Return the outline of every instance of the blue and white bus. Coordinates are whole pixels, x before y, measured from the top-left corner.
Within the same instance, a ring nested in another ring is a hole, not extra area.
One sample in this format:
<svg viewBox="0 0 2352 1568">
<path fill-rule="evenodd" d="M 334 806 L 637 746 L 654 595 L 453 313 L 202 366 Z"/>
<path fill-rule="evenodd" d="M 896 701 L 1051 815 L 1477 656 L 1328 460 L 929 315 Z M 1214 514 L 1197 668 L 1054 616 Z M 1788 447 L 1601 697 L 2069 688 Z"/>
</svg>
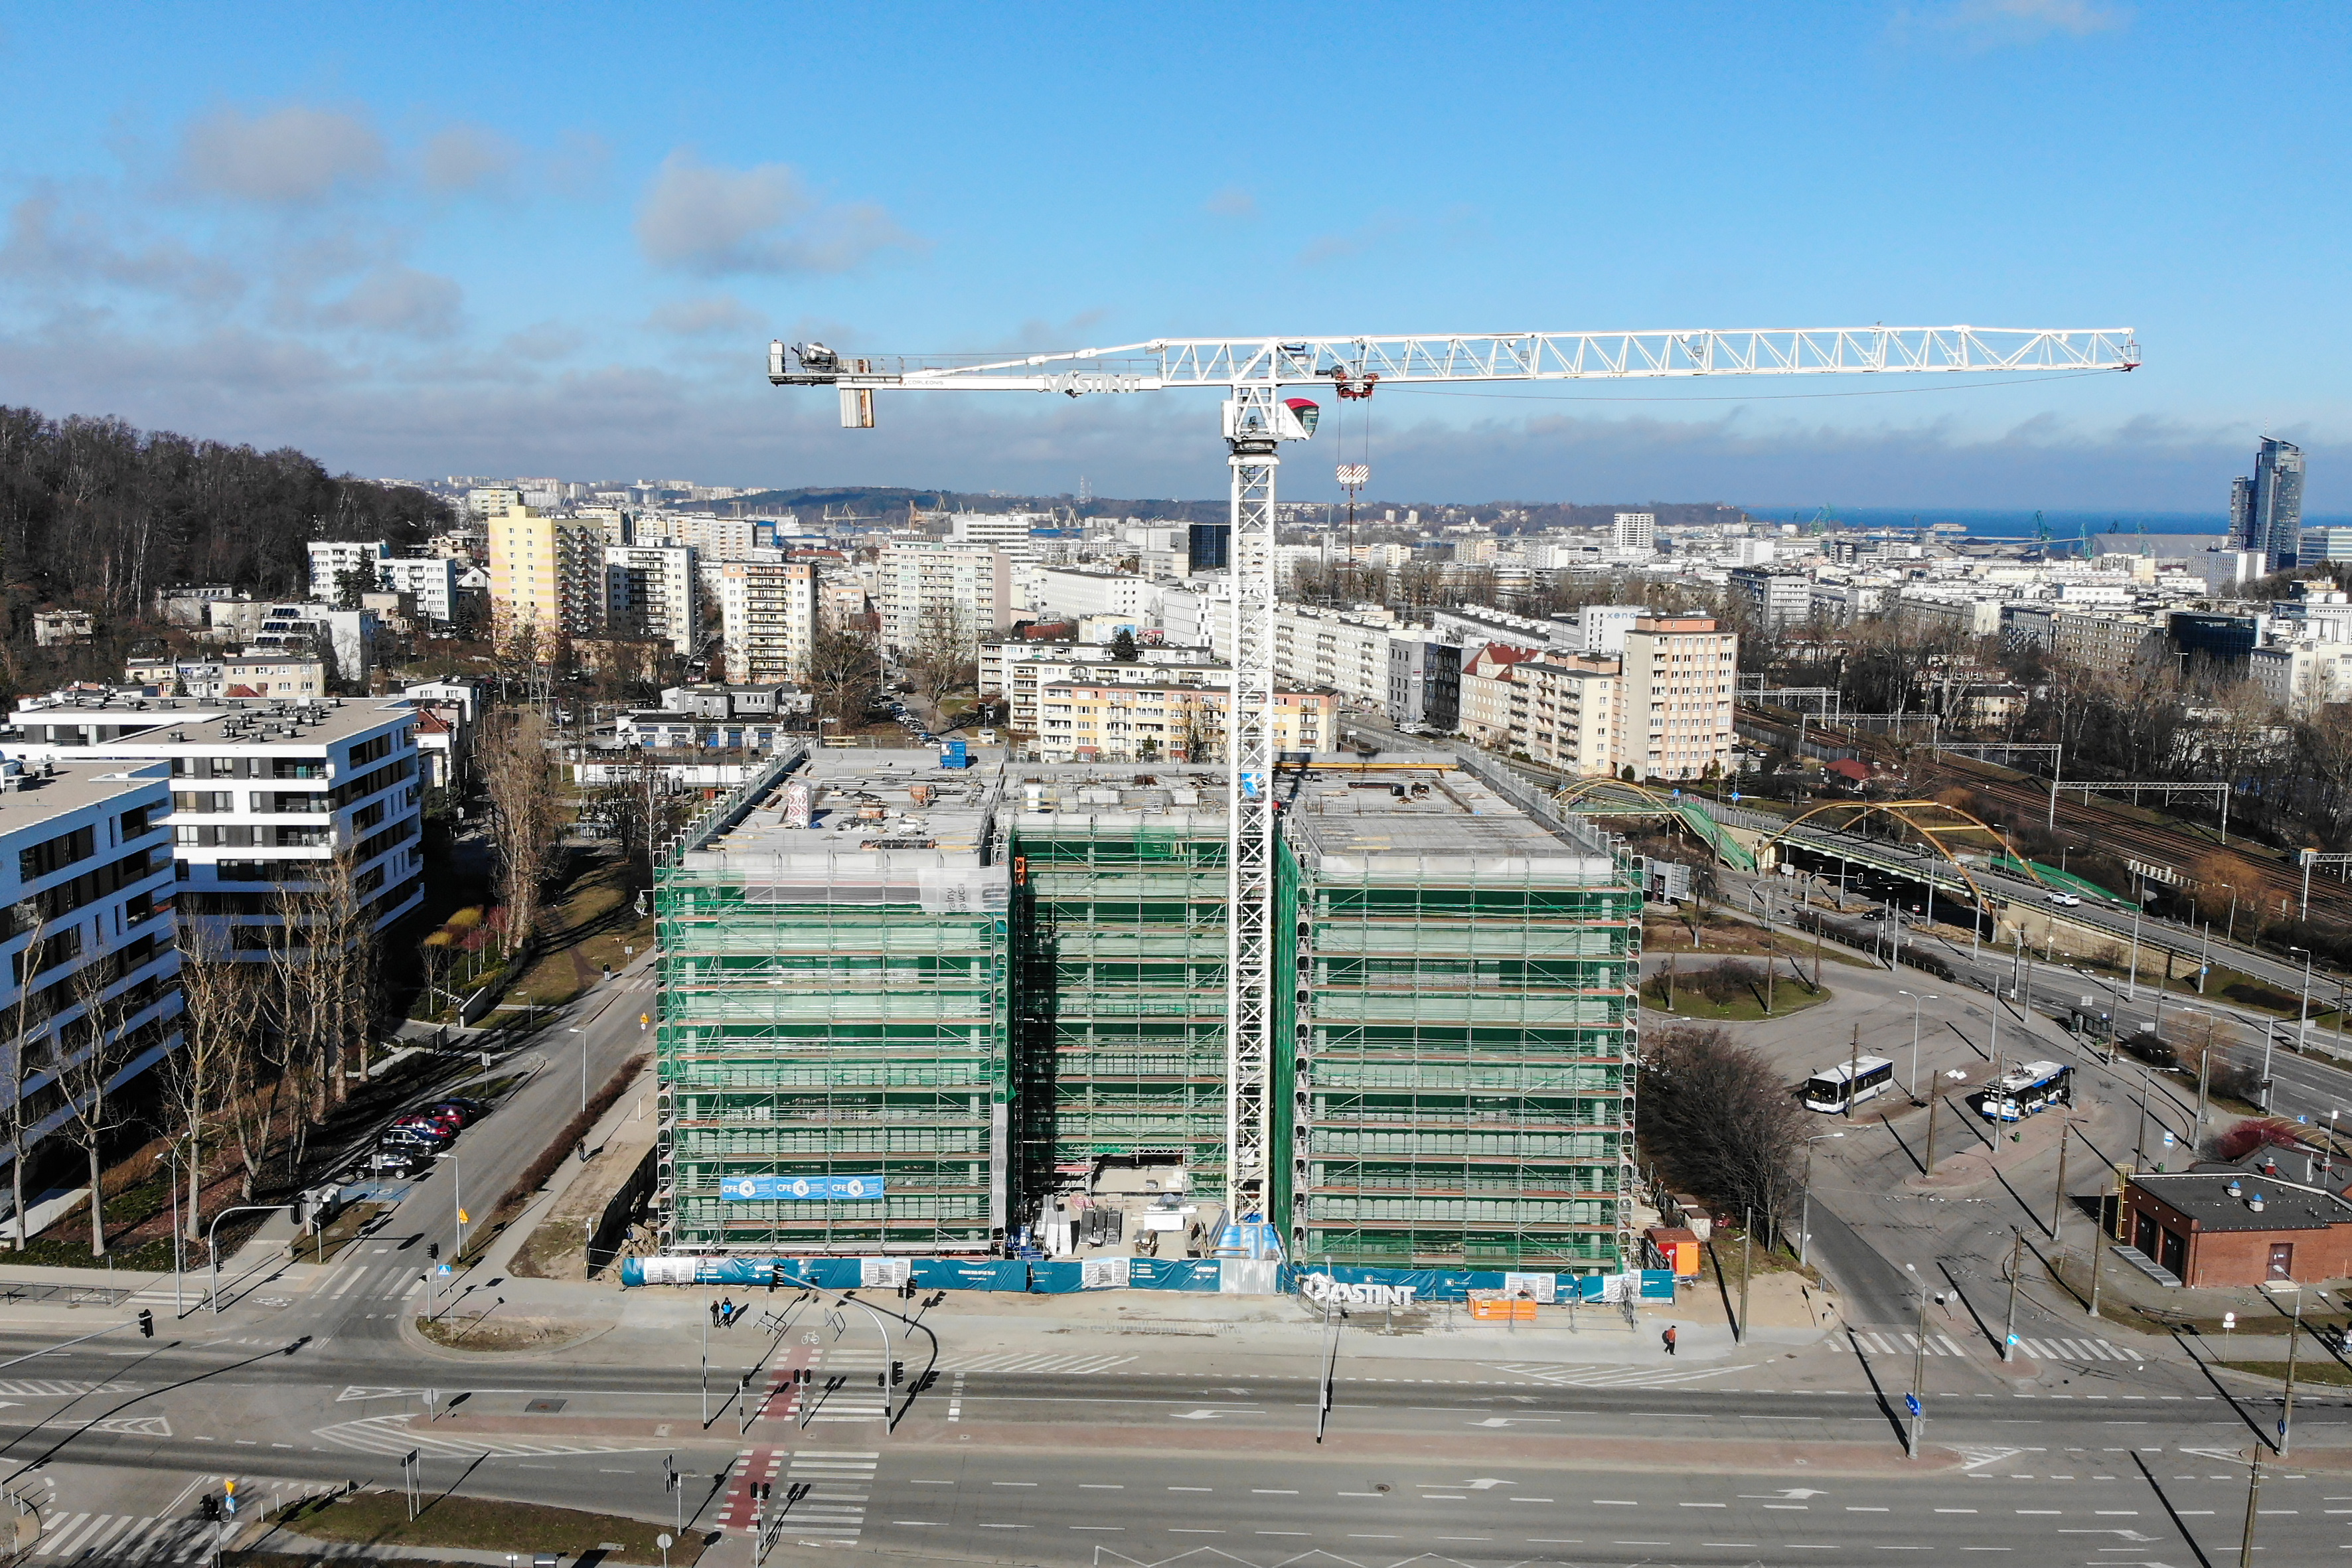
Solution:
<svg viewBox="0 0 2352 1568">
<path fill-rule="evenodd" d="M 1847 1111 L 1852 1105 L 1884 1093 L 1892 1086 L 1893 1061 L 1866 1055 L 1817 1073 L 1808 1079 L 1802 1090 L 1802 1102 L 1812 1110 L 1833 1113 Z"/>
<path fill-rule="evenodd" d="M 2053 1106 L 2072 1104 L 2072 1066 L 2046 1060 L 2021 1064 L 1973 1096 L 1984 1119 L 2000 1121 L 2016 1121 Z"/>
</svg>

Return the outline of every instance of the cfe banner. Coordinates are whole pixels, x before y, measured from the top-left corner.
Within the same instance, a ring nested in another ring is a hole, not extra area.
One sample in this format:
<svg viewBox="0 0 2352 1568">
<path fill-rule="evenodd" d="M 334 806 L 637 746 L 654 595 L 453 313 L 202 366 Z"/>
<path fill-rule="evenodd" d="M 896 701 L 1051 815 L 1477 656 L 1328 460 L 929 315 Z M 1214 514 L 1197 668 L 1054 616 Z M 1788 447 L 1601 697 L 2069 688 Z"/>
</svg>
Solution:
<svg viewBox="0 0 2352 1568">
<path fill-rule="evenodd" d="M 881 1173 L 860 1175 L 747 1175 L 724 1178 L 721 1184 L 721 1196 L 729 1201 L 869 1201 L 886 1196 L 886 1179 Z"/>
</svg>

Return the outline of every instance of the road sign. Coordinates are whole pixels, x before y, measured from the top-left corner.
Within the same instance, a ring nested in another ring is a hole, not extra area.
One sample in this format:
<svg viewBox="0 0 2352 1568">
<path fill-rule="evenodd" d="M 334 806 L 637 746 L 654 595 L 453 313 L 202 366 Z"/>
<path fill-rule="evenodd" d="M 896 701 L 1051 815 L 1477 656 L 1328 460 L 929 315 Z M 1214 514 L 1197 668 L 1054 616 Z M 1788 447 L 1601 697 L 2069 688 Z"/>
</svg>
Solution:
<svg viewBox="0 0 2352 1568">
<path fill-rule="evenodd" d="M 2021 1342 L 2020 1337 L 2013 1333 L 2007 1336 L 2007 1343 L 2013 1346 Z"/>
<path fill-rule="evenodd" d="M 452 1273 L 451 1264 L 445 1262 L 437 1266 L 437 1270 L 438 1275 L 446 1277 Z"/>
<path fill-rule="evenodd" d="M 1920 1415 L 1922 1411 L 1921 1402 L 1916 1394 L 1906 1394 L 1906 1405 L 1910 1415 L 1916 1416 Z"/>
</svg>

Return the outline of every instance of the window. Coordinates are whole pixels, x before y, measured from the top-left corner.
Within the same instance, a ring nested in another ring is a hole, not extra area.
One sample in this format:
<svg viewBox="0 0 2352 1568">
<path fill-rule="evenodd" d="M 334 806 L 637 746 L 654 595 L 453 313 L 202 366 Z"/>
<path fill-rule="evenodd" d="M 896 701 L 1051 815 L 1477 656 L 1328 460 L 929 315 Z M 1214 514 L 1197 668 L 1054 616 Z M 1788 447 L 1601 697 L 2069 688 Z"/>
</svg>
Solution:
<svg viewBox="0 0 2352 1568">
<path fill-rule="evenodd" d="M 82 948 L 82 933 L 79 924 L 46 933 L 40 939 L 12 957 L 13 979 L 21 986 L 26 980 L 79 955 Z"/>
<path fill-rule="evenodd" d="M 149 819 L 155 807 L 142 806 L 122 814 L 119 821 L 120 842 L 126 842 L 143 836 L 150 831 L 152 825 Z"/>
<path fill-rule="evenodd" d="M 198 792 L 193 791 L 174 791 L 171 796 L 174 812 L 195 813 L 225 813 L 234 809 L 234 792 L 223 791 Z"/>
<path fill-rule="evenodd" d="M 29 882 L 60 869 L 91 855 L 96 847 L 94 826 L 85 826 L 19 851 L 20 879 Z"/>
</svg>

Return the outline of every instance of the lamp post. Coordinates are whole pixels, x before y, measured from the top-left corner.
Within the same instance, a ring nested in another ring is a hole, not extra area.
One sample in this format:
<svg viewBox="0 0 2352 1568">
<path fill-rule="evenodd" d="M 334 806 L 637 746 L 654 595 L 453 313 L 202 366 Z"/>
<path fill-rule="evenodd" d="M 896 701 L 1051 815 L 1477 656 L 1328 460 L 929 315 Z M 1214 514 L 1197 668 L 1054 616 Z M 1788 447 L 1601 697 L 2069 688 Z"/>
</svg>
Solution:
<svg viewBox="0 0 2352 1568">
<path fill-rule="evenodd" d="M 445 1160 L 450 1163 L 453 1179 L 453 1214 L 455 1218 L 457 1241 L 455 1256 L 462 1260 L 465 1251 L 465 1230 L 468 1216 L 462 1205 L 462 1175 L 457 1154 L 455 1151 L 440 1151 L 434 1155 L 436 1160 Z"/>
<path fill-rule="evenodd" d="M 1845 1134 L 1842 1131 L 1807 1138 L 1806 1165 L 1801 1204 L 1799 1258 L 1801 1267 L 1808 1264 L 1810 1235 L 1810 1189 L 1813 1153 L 1812 1145 L 1826 1139 L 1842 1139 Z"/>
<path fill-rule="evenodd" d="M 1915 994 L 1899 990 L 1897 994 L 1911 999 L 1914 1004 L 1914 1037 L 1911 1053 L 1910 1068 L 1906 1080 L 1906 1091 L 1916 1105 L 1916 1076 L 1920 1038 L 1920 1008 L 1925 1000 L 1939 1000 L 1939 994 Z"/>
<path fill-rule="evenodd" d="M 568 1031 L 580 1037 L 581 1055 L 581 1110 L 584 1112 L 587 1108 L 589 1094 L 588 1083 L 589 1076 L 588 1044 L 584 1026 L 567 1026 Z"/>
</svg>

